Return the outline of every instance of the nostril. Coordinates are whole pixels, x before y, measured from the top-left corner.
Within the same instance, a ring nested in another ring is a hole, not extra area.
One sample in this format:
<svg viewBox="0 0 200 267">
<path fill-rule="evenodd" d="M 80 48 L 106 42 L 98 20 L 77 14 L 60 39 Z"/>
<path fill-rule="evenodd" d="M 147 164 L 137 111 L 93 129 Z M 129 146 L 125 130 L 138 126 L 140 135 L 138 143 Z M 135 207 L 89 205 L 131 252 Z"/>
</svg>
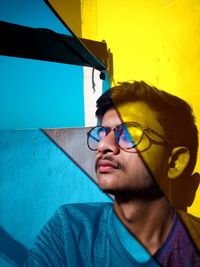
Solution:
<svg viewBox="0 0 200 267">
<path fill-rule="evenodd" d="M 103 154 L 105 154 L 113 151 L 111 149 L 107 149 L 103 151 Z"/>
</svg>

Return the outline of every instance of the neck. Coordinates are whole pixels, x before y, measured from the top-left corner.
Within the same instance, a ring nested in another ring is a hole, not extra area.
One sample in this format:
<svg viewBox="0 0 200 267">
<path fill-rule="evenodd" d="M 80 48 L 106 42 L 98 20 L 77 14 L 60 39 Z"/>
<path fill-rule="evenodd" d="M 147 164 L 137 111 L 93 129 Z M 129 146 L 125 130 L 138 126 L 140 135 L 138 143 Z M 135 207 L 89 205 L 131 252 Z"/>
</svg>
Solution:
<svg viewBox="0 0 200 267">
<path fill-rule="evenodd" d="M 171 227 L 173 223 L 174 215 L 174 211 L 173 209 L 165 197 L 149 201 L 145 200 L 137 199 L 130 199 L 125 201 L 121 201 L 116 195 L 114 203 L 114 209 L 119 218 L 129 231 L 148 251 L 152 255 L 158 250 L 166 239 L 170 231 Z"/>
</svg>

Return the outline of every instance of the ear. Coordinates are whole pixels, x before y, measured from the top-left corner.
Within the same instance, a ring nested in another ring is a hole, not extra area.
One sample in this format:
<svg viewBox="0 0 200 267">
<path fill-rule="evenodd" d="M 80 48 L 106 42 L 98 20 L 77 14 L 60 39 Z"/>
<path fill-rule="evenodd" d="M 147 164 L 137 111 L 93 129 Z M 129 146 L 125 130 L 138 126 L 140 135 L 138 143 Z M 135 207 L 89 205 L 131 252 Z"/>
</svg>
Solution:
<svg viewBox="0 0 200 267">
<path fill-rule="evenodd" d="M 174 179 L 178 177 L 182 174 L 189 162 L 190 158 L 190 153 L 187 147 L 182 146 L 180 147 L 176 147 L 172 150 L 171 155 L 169 158 L 169 161 L 168 176 L 170 179 Z"/>
</svg>

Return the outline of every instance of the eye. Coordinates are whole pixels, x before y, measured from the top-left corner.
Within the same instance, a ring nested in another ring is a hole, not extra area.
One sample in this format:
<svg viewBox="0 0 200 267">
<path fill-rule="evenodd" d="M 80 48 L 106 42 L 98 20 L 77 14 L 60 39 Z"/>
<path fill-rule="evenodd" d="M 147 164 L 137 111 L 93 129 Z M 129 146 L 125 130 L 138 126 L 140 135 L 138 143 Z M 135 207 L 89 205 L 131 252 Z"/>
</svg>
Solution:
<svg viewBox="0 0 200 267">
<path fill-rule="evenodd" d="M 98 141 L 99 142 L 106 136 L 106 132 L 107 132 L 106 128 L 102 126 L 98 126 L 100 127 L 96 127 L 95 130 L 94 134 L 96 137 L 96 138 Z"/>
<path fill-rule="evenodd" d="M 120 147 L 125 148 L 130 148 L 134 147 L 134 142 L 132 141 L 132 137 L 130 135 L 126 125 L 124 124 L 122 125 L 117 129 L 116 136 L 117 141 Z"/>
<path fill-rule="evenodd" d="M 127 149 L 133 148 L 137 146 L 141 140 L 143 133 L 143 131 L 135 125 L 134 124 L 130 124 L 126 123 L 127 124 L 123 124 L 120 128 L 119 126 L 116 138 L 117 136 L 118 145 L 119 143 L 120 147 Z"/>
<path fill-rule="evenodd" d="M 102 127 L 98 129 L 98 134 L 97 132 L 98 136 L 99 141 L 101 141 L 106 135 L 106 129 Z"/>
<path fill-rule="evenodd" d="M 143 134 L 143 131 L 139 128 L 133 125 L 129 125 L 131 126 L 128 126 L 128 130 L 127 130 L 129 138 L 129 141 L 131 138 L 132 142 L 133 143 L 136 145 L 140 142 Z"/>
<path fill-rule="evenodd" d="M 99 142 L 106 136 L 107 130 L 105 127 L 101 126 L 97 126 L 93 128 L 92 128 L 88 135 L 87 143 L 89 148 L 94 151 L 96 150 Z"/>
</svg>

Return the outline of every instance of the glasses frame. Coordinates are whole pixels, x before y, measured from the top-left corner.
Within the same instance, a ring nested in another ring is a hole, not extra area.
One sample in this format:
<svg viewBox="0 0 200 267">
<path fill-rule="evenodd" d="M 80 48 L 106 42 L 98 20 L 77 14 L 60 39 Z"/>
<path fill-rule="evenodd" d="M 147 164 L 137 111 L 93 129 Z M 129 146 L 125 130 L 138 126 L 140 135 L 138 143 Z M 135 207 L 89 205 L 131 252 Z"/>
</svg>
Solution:
<svg viewBox="0 0 200 267">
<path fill-rule="evenodd" d="M 160 144 L 162 142 L 153 139 L 153 138 L 148 135 L 148 133 L 151 133 L 157 136 L 163 140 L 164 142 L 162 143 L 165 143 L 171 146 L 172 146 L 172 143 L 166 138 L 162 135 L 158 133 L 154 130 L 147 126 L 142 125 L 137 122 L 132 121 L 130 122 L 124 122 L 119 125 L 115 127 L 107 127 L 100 125 L 93 127 L 87 132 L 87 145 L 90 150 L 95 151 L 98 149 L 93 149 L 89 146 L 89 142 L 90 134 L 95 128 L 101 127 L 105 129 L 106 130 L 106 134 L 104 138 L 100 141 L 96 140 L 97 142 L 98 143 L 102 141 L 111 131 L 114 131 L 115 139 L 116 144 L 122 149 L 128 150 L 134 148 L 138 146 L 143 138 L 144 134 L 147 132 L 146 136 L 152 141 L 155 143 L 159 143 Z M 142 134 L 140 140 L 136 145 L 129 148 L 124 148 L 119 145 L 117 138 L 117 134 L 118 130 L 122 125 L 125 125 L 127 128 L 128 129 L 127 125 L 133 125 L 141 129 L 142 130 Z"/>
</svg>

